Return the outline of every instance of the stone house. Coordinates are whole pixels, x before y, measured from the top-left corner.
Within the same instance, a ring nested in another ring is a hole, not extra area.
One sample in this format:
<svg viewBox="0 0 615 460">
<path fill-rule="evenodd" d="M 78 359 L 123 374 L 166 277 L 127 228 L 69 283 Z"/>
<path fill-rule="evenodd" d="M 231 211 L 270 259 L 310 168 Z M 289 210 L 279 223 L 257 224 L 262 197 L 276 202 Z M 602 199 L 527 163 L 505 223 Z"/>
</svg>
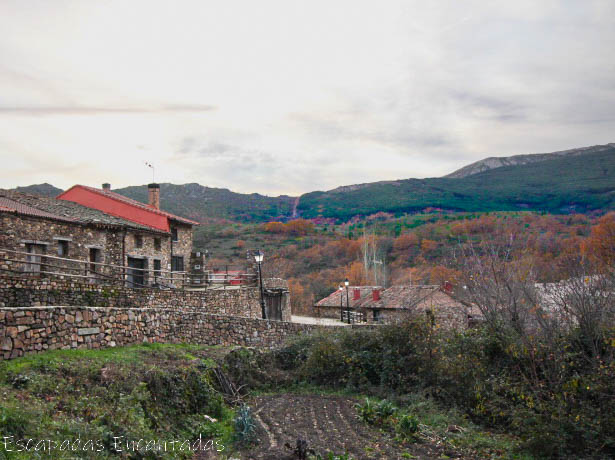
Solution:
<svg viewBox="0 0 615 460">
<path fill-rule="evenodd" d="M 4 190 L 0 190 L 0 249 L 28 253 L 28 255 L 5 252 L 5 259 L 25 259 L 26 265 L 13 262 L 11 270 L 32 272 L 65 273 L 100 281 L 115 274 L 112 267 L 97 264 L 123 265 L 125 242 L 138 234 L 148 235 L 153 238 L 169 237 L 163 232 L 74 203 Z M 83 261 L 83 264 L 54 259 L 44 256 L 52 256 Z"/>
<path fill-rule="evenodd" d="M 346 298 L 346 290 L 338 290 L 316 303 L 315 308 L 317 312 L 321 316 L 339 319 L 341 315 L 340 310 L 346 309 L 347 302 L 351 310 L 359 314 L 361 320 L 368 323 L 391 323 L 412 317 L 426 317 L 442 327 L 451 328 L 467 328 L 478 313 L 453 297 L 452 291 L 444 287 L 433 285 L 404 285 L 400 286 L 392 286 L 386 289 L 378 286 L 352 286 L 348 288 L 348 302 Z"/>
<path fill-rule="evenodd" d="M 20 270 L 44 272 L 48 275 L 56 271 L 88 278 L 94 281 L 103 281 L 107 278 L 125 279 L 128 286 L 164 285 L 177 286 L 183 283 L 183 274 L 176 277 L 164 271 L 184 272 L 184 259 L 188 266 L 192 242 L 192 226 L 195 222 L 164 212 L 126 198 L 114 213 L 95 208 L 96 200 L 83 204 L 72 200 L 34 196 L 0 189 L 0 248 L 32 254 L 25 256 L 28 262 Z M 83 264 L 53 259 L 44 255 L 81 260 Z M 156 199 L 157 185 L 152 183 L 150 196 Z M 120 202 L 115 193 L 106 192 L 116 203 Z M 134 213 L 128 218 L 130 208 Z M 128 266 L 135 270 L 119 268 Z M 42 264 L 43 258 L 48 264 Z"/>
<path fill-rule="evenodd" d="M 72 202 L 85 206 L 150 229 L 154 232 L 163 233 L 163 237 L 155 236 L 144 233 L 134 232 L 124 240 L 124 265 L 138 269 L 151 271 L 168 270 L 175 272 L 182 272 L 189 271 L 192 247 L 192 227 L 199 224 L 194 221 L 169 213 L 160 209 L 160 184 L 148 184 L 149 203 L 145 204 L 116 193 L 112 192 L 109 184 L 103 184 L 101 189 L 80 185 L 75 185 L 58 196 L 58 200 Z M 184 280 L 183 276 L 169 280 L 172 285 L 183 284 Z"/>
</svg>

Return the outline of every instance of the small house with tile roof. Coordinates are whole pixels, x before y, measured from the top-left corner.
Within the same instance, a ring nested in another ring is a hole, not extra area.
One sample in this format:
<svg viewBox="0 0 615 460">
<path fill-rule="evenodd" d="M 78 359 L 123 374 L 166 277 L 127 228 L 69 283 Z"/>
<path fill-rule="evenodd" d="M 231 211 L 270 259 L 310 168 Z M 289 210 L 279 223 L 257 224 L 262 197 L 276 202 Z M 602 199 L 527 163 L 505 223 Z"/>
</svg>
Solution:
<svg viewBox="0 0 615 460">
<path fill-rule="evenodd" d="M 449 288 L 435 285 L 402 285 L 392 286 L 386 289 L 378 286 L 349 286 L 347 295 L 345 289 L 338 290 L 316 303 L 315 308 L 317 313 L 321 316 L 333 318 L 340 318 L 340 311 L 346 309 L 348 304 L 351 311 L 357 312 L 366 323 L 392 323 L 412 317 L 425 317 L 437 324 L 449 328 L 466 328 L 477 314 L 475 310 L 455 299 L 452 292 Z"/>
</svg>

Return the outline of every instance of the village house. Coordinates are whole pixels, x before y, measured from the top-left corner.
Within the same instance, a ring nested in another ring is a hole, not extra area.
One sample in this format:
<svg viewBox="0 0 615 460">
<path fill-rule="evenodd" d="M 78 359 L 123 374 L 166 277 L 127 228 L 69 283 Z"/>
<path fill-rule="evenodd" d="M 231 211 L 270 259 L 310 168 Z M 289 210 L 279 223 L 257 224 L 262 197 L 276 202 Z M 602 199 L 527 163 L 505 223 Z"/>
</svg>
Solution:
<svg viewBox="0 0 615 460">
<path fill-rule="evenodd" d="M 19 270 L 44 272 L 48 274 L 63 272 L 97 281 L 113 278 L 125 279 L 128 286 L 135 287 L 158 285 L 174 287 L 186 279 L 162 274 L 168 270 L 183 273 L 189 262 L 192 246 L 192 226 L 198 223 L 159 210 L 159 185 L 150 183 L 150 206 L 143 204 L 106 190 L 100 191 L 89 187 L 75 186 L 56 199 L 0 190 L 0 215 L 2 226 L 0 234 L 0 248 L 10 251 L 17 251 L 4 256 L 9 259 L 24 259 L 27 263 Z M 54 257 L 84 261 L 83 265 L 58 259 Z M 133 269 L 124 270 L 126 266 Z"/>
<path fill-rule="evenodd" d="M 392 286 L 386 289 L 379 286 L 349 286 L 348 289 L 337 290 L 315 304 L 316 313 L 323 317 L 348 320 L 348 316 L 356 321 L 371 323 L 391 323 L 412 317 L 423 316 L 444 327 L 451 328 L 468 328 L 479 315 L 476 309 L 468 307 L 453 297 L 451 287 L 432 285 L 403 285 L 401 286 Z M 350 314 L 344 313 L 348 309 Z"/>
<path fill-rule="evenodd" d="M 96 209 L 106 214 L 129 221 L 163 235 L 159 236 L 133 231 L 124 238 L 124 245 L 122 265 L 137 269 L 150 271 L 169 270 L 173 272 L 183 272 L 189 269 L 192 247 L 192 229 L 198 222 L 171 214 L 160 209 L 160 184 L 148 184 L 148 191 L 149 199 L 147 204 L 142 203 L 111 191 L 110 184 L 105 183 L 101 189 L 80 185 L 75 185 L 58 196 L 58 200 L 73 202 L 89 208 Z M 180 281 L 172 280 L 171 284 L 176 284 Z M 146 273 L 138 271 L 135 273 Z"/>
</svg>

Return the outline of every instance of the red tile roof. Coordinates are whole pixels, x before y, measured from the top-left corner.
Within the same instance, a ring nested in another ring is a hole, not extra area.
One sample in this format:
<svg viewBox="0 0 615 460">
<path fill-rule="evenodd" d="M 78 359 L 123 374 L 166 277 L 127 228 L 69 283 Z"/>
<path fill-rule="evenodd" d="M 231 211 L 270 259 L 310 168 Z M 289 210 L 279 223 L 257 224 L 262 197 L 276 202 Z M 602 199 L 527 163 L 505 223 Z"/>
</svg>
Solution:
<svg viewBox="0 0 615 460">
<path fill-rule="evenodd" d="M 108 215 L 113 216 L 136 223 L 145 227 L 168 233 L 171 231 L 171 226 L 172 222 L 176 222 L 187 225 L 198 225 L 197 222 L 169 213 L 111 191 L 103 190 L 81 185 L 75 185 L 61 194 L 57 197 L 59 201 L 77 203 L 88 208 L 100 211 Z"/>
<path fill-rule="evenodd" d="M 367 296 L 372 297 L 372 291 L 375 289 L 383 289 L 378 286 L 348 286 L 348 301 L 351 308 L 354 307 L 363 300 Z M 345 307 L 347 302 L 346 295 L 346 290 L 345 288 L 341 291 L 338 289 L 328 296 L 316 303 L 316 306 L 323 307 L 340 307 L 340 302 Z M 360 294 L 360 300 L 354 300 L 354 291 L 359 288 Z M 342 299 L 340 299 L 340 295 L 344 295 Z"/>
<path fill-rule="evenodd" d="M 153 208 L 153 207 L 143 203 L 114 192 L 97 188 L 77 184 L 58 196 L 60 198 L 71 190 L 77 188 L 82 188 L 87 190 L 110 198 L 151 212 L 188 225 L 199 225 L 199 223 L 195 221 L 175 215 L 159 209 Z"/>
<path fill-rule="evenodd" d="M 392 286 L 380 292 L 380 300 L 374 300 L 372 295 L 366 296 L 361 299 L 355 307 L 359 308 L 386 309 L 412 309 L 422 304 L 435 294 L 440 291 L 440 286 L 434 285 L 404 285 L 400 286 Z"/>
</svg>

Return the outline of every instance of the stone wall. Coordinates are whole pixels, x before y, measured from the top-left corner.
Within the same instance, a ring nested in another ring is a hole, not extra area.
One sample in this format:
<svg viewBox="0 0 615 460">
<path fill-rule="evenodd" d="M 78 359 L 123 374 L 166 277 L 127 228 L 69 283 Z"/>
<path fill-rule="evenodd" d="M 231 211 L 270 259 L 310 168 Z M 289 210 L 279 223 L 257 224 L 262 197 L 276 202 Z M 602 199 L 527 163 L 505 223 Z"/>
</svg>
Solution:
<svg viewBox="0 0 615 460">
<path fill-rule="evenodd" d="M 197 291 L 181 290 L 162 290 L 155 288 L 146 288 L 136 289 L 125 287 L 106 286 L 79 281 L 44 279 L 28 277 L 17 277 L 0 275 L 0 307 L 24 308 L 35 306 L 46 306 L 63 305 L 72 306 L 85 305 L 95 307 L 136 308 L 190 308 L 217 314 L 257 318 L 261 317 L 260 294 L 258 287 L 245 287 L 223 290 L 201 290 Z"/>
<path fill-rule="evenodd" d="M 190 271 L 190 261 L 193 239 L 193 231 L 191 226 L 181 224 L 171 221 L 171 227 L 177 229 L 178 241 L 172 241 L 171 244 L 173 256 L 179 256 L 183 257 L 185 271 Z"/>
<path fill-rule="evenodd" d="M 209 345 L 229 345 L 272 347 L 280 345 L 289 337 L 304 333 L 309 333 L 324 327 L 311 325 L 209 314 L 202 311 L 152 308 L 123 309 L 73 306 L 63 307 L 0 308 L 0 359 L 9 359 L 32 353 L 55 349 L 94 348 L 111 347 L 146 342 L 179 343 L 184 342 Z"/>
<path fill-rule="evenodd" d="M 65 241 L 68 245 L 68 254 L 61 257 L 83 261 L 79 263 L 48 258 L 41 267 L 42 271 L 60 272 L 97 277 L 102 275 L 119 278 L 124 276 L 120 268 L 96 266 L 97 275 L 89 271 L 90 249 L 95 248 L 101 252 L 96 262 L 115 265 L 127 266 L 129 256 L 147 259 L 146 267 L 151 271 L 146 273 L 146 284 L 152 284 L 156 281 L 153 275 L 154 259 L 161 260 L 161 269 L 166 270 L 170 269 L 171 253 L 171 236 L 164 233 L 100 227 L 25 216 L 0 213 L 0 247 L 15 251 L 26 252 L 28 243 L 35 243 L 44 247 L 44 254 L 51 256 L 58 256 L 59 241 Z M 181 244 L 185 246 L 192 243 L 191 231 L 185 229 L 180 237 L 185 239 Z M 13 262 L 10 266 L 0 268 L 24 271 L 24 263 Z M 0 249 L 0 256 L 9 258 L 25 260 L 25 255 L 4 254 Z M 141 237 L 142 247 L 138 248 L 135 244 L 137 234 Z M 160 249 L 155 248 L 155 239 L 160 239 Z M 163 280 L 167 285 L 171 280 Z M 163 275 L 169 277 L 168 272 Z"/>
<path fill-rule="evenodd" d="M 133 230 L 126 231 L 125 244 L 125 258 L 121 265 L 128 266 L 128 257 L 138 258 L 142 258 L 146 260 L 145 266 L 149 271 L 145 273 L 145 284 L 152 284 L 156 281 L 153 272 L 155 259 L 161 260 L 161 270 L 170 270 L 171 256 L 171 235 L 150 233 Z M 141 243 L 141 247 L 136 246 L 137 237 L 140 237 Z M 156 249 L 155 241 L 157 238 L 160 242 L 160 248 Z M 169 284 L 171 280 L 164 280 L 163 284 Z M 162 276 L 169 277 L 168 272 Z"/>
<path fill-rule="evenodd" d="M 79 259 L 85 261 L 89 260 L 89 247 L 99 247 L 104 258 L 99 262 L 121 265 L 122 261 L 121 252 L 122 230 L 98 228 L 75 223 L 64 222 L 47 219 L 35 218 L 2 213 L 0 217 L 0 247 L 12 250 L 25 252 L 27 242 L 35 242 L 45 247 L 44 253 L 53 256 L 58 256 L 59 240 L 68 241 L 68 255 L 62 256 L 73 259 Z M 62 265 L 66 263 L 64 261 L 50 261 L 50 263 Z M 24 256 L 9 255 L 10 258 L 23 259 Z M 18 270 L 23 270 L 23 264 L 14 264 Z M 68 264 L 67 267 L 75 268 L 75 264 Z"/>
</svg>

